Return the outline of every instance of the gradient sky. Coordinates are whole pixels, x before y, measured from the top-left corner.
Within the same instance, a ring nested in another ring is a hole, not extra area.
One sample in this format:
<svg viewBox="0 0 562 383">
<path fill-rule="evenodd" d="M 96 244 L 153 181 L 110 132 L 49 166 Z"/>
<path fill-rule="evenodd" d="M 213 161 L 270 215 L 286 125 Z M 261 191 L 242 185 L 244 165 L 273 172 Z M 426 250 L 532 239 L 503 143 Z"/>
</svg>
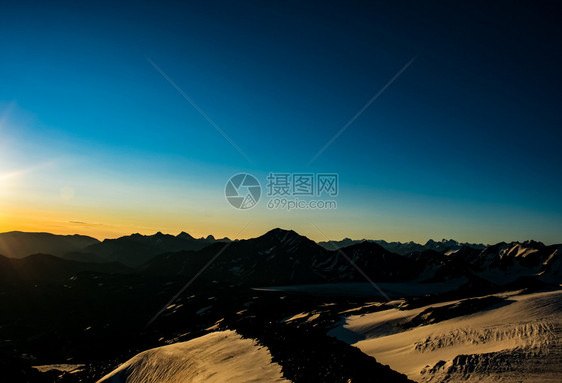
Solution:
<svg viewBox="0 0 562 383">
<path fill-rule="evenodd" d="M 549 243 L 562 243 L 562 82 L 561 5 L 539 5 L 534 1 L 485 2 L 411 1 L 356 2 L 242 1 L 92 3 L 3 1 L 0 7 L 0 231 L 18 230 L 89 234 L 99 238 L 158 231 L 234 237 L 248 224 L 238 237 L 253 237 L 275 227 L 291 228 L 316 240 L 347 237 L 426 242 L 429 238 L 491 243 L 532 238 Z M 330 172 L 341 176 L 336 211 L 270 211 L 263 203 L 249 211 L 235 210 L 224 199 L 224 185 L 231 175 L 244 171 L 256 175 L 264 185 L 268 172 Z M 411 59 L 413 63 L 310 165 L 311 158 Z M 151 59 L 249 156 L 249 162 L 150 64 Z"/>
</svg>

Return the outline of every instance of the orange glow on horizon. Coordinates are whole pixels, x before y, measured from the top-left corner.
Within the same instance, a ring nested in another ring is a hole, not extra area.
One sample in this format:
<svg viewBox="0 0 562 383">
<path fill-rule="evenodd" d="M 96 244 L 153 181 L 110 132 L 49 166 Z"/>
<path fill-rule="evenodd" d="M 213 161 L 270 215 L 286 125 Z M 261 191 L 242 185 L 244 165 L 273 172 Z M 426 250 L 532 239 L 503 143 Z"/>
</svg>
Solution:
<svg viewBox="0 0 562 383">
<path fill-rule="evenodd" d="M 76 219 L 74 214 L 65 212 L 57 212 L 45 210 L 41 211 L 26 209 L 2 209 L 0 216 L 0 232 L 18 231 L 29 232 L 46 232 L 61 235 L 68 235 L 77 234 L 90 236 L 100 240 L 130 235 L 134 233 L 139 233 L 145 235 L 151 235 L 157 232 L 176 235 L 184 231 L 197 238 L 212 235 L 217 238 L 228 237 L 232 238 L 238 231 L 227 225 L 219 225 L 210 222 L 195 225 L 187 222 L 164 225 L 160 227 L 156 226 L 145 226 L 135 218 L 125 218 L 109 214 L 105 216 L 99 214 L 95 216 L 95 220 L 82 220 Z M 240 234 L 239 238 L 249 238 L 261 235 L 269 229 L 261 230 L 257 227 L 252 227 L 253 231 L 249 228 Z M 161 216 L 155 221 L 164 221 Z"/>
</svg>

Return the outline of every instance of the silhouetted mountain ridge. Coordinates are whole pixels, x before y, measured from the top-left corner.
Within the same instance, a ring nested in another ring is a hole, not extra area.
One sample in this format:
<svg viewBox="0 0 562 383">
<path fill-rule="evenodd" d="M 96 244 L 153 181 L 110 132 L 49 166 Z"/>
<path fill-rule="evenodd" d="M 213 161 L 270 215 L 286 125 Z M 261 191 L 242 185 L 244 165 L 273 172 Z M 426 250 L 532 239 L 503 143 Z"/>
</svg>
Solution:
<svg viewBox="0 0 562 383">
<path fill-rule="evenodd" d="M 484 249 L 486 246 L 482 244 L 466 243 L 461 243 L 454 240 L 453 239 L 437 241 L 430 239 L 423 245 L 412 241 L 408 242 L 388 242 L 384 240 L 370 240 L 366 239 L 358 240 L 354 240 L 349 238 L 345 238 L 340 241 L 328 241 L 318 242 L 319 245 L 330 250 L 346 247 L 363 242 L 370 242 L 379 244 L 387 250 L 402 255 L 407 255 L 416 252 L 420 252 L 426 250 L 432 250 L 444 252 L 458 249 L 465 246 L 477 249 Z"/>
<path fill-rule="evenodd" d="M 109 240 L 90 246 L 76 257 L 94 256 L 107 262 L 101 263 L 86 262 L 62 263 L 50 258 L 47 270 L 60 268 L 60 275 L 68 275 L 74 272 L 86 270 L 105 272 L 129 272 L 121 263 L 133 265 L 136 273 L 150 278 L 171 277 L 192 278 L 203 270 L 200 278 L 238 285 L 257 286 L 292 285 L 343 282 L 365 282 L 366 277 L 375 282 L 395 283 L 446 282 L 455 280 L 459 282 L 486 285 L 492 284 L 499 285 L 512 283 L 522 278 L 535 278 L 552 284 L 562 279 L 562 269 L 560 257 L 560 245 L 547 246 L 535 241 L 501 243 L 480 249 L 453 241 L 428 241 L 429 248 L 411 252 L 407 255 L 401 255 L 386 249 L 384 245 L 371 241 L 365 241 L 335 250 L 328 250 L 308 238 L 293 231 L 276 228 L 258 237 L 239 241 L 215 240 L 212 236 L 196 239 L 184 232 L 176 236 L 160 233 L 148 236 L 138 234 Z M 27 268 L 34 270 L 32 274 L 40 279 L 42 260 L 29 257 L 17 265 L 20 270 Z M 45 272 L 45 278 L 50 279 L 51 272 Z M 450 250 L 451 244 L 459 249 Z M 3 276 L 9 279 L 9 272 Z M 8 264 L 7 270 L 14 267 Z"/>
<path fill-rule="evenodd" d="M 99 262 L 117 261 L 132 267 L 139 266 L 158 254 L 169 252 L 192 250 L 198 250 L 217 242 L 230 242 L 228 238 L 216 240 L 212 235 L 205 238 L 195 238 L 184 231 L 176 236 L 158 232 L 153 235 L 143 235 L 136 233 L 129 236 L 125 236 L 115 239 L 106 239 L 100 243 L 95 244 L 85 248 L 81 251 L 83 258 L 94 256 Z"/>
<path fill-rule="evenodd" d="M 152 259 L 141 268 L 144 275 L 180 275 L 192 276 L 216 255 L 220 254 L 205 273 L 206 277 L 226 283 L 254 285 L 270 285 L 365 281 L 358 267 L 375 281 L 401 281 L 413 278 L 416 274 L 417 265 L 410 259 L 388 251 L 378 244 L 366 242 L 354 245 L 345 249 L 345 253 L 327 250 L 306 237 L 298 234 L 291 230 L 278 229 L 274 229 L 259 237 L 226 244 L 215 244 L 198 251 L 187 251 L 163 254 Z"/>
<path fill-rule="evenodd" d="M 91 237 L 76 234 L 72 235 L 57 235 L 49 233 L 36 233 L 15 231 L 0 233 L 0 253 L 7 257 L 20 258 L 41 252 L 58 256 L 63 256 L 67 253 L 79 251 L 89 246 L 99 243 L 97 239 Z"/>
</svg>

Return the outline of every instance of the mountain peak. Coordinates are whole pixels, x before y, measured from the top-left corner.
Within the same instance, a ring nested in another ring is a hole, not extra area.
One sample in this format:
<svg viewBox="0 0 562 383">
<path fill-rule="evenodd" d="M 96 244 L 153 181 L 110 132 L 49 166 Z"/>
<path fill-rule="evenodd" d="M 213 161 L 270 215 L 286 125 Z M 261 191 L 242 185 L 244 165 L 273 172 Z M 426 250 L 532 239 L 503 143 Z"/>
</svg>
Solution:
<svg viewBox="0 0 562 383">
<path fill-rule="evenodd" d="M 289 232 L 296 233 L 292 230 L 283 229 L 278 227 L 273 229 L 272 229 L 267 232 L 264 234 L 265 236 L 270 235 L 276 235 L 280 234 L 289 233 Z"/>
<path fill-rule="evenodd" d="M 191 236 L 191 235 L 184 231 L 181 232 L 181 233 L 177 235 L 177 238 L 184 239 L 195 239 L 195 238 Z"/>
<path fill-rule="evenodd" d="M 544 243 L 540 242 L 541 241 L 527 240 L 522 243 L 524 246 L 533 248 L 538 249 L 545 247 Z"/>
<path fill-rule="evenodd" d="M 456 245 L 459 243 L 458 242 L 452 239 L 447 240 L 447 239 L 444 238 L 440 241 L 436 241 L 432 239 L 429 239 L 424 246 L 426 247 L 430 246 L 443 245 Z"/>
<path fill-rule="evenodd" d="M 289 244 L 293 245 L 304 241 L 308 241 L 313 242 L 306 237 L 299 234 L 292 230 L 287 230 L 279 228 L 275 228 L 260 237 L 261 239 L 277 243 L 281 245 L 289 245 Z"/>
</svg>

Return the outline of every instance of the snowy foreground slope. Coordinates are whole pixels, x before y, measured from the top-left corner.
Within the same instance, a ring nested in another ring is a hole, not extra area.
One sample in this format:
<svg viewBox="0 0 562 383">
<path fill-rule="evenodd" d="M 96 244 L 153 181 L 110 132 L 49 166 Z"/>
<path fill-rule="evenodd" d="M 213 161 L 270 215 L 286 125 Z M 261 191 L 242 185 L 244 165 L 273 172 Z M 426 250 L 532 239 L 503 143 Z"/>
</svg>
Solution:
<svg viewBox="0 0 562 383">
<path fill-rule="evenodd" d="M 125 383 L 188 382 L 192 383 L 203 382 L 215 383 L 224 382 L 290 382 L 282 377 L 281 368 L 278 364 L 273 362 L 268 349 L 260 346 L 253 339 L 244 339 L 237 333 L 233 331 L 221 331 L 208 334 L 192 340 L 161 347 L 142 352 L 135 356 L 115 370 L 101 379 L 97 383 Z"/>
<path fill-rule="evenodd" d="M 362 315 L 347 316 L 340 325 L 329 332 L 329 334 L 356 346 L 382 363 L 418 382 L 562 382 L 562 291 L 558 291 L 519 295 L 512 293 L 487 297 L 493 300 L 493 304 L 472 314 L 446 316 L 447 311 L 459 308 L 460 301 L 442 303 L 410 310 L 393 309 Z"/>
</svg>

